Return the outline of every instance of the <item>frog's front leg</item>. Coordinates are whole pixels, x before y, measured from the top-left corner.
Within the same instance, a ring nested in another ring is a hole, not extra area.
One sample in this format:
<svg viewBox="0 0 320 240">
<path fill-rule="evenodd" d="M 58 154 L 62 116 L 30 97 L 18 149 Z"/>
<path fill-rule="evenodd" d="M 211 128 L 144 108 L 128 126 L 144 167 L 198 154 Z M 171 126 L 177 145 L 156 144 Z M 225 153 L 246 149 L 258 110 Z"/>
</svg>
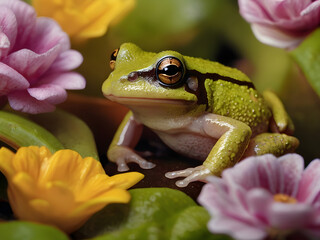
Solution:
<svg viewBox="0 0 320 240">
<path fill-rule="evenodd" d="M 107 154 L 109 160 L 116 163 L 118 166 L 118 171 L 125 171 L 129 170 L 128 163 L 133 162 L 137 163 L 141 168 L 146 169 L 150 169 L 156 166 L 150 162 L 149 162 L 142 157 L 133 150 L 140 138 L 143 130 L 143 125 L 139 123 L 135 120 L 131 111 L 129 111 L 121 123 L 109 147 Z M 145 156 L 149 155 L 148 151 L 147 153 L 143 154 Z"/>
<path fill-rule="evenodd" d="M 208 156 L 202 165 L 195 168 L 189 168 L 184 170 L 166 173 L 167 178 L 185 177 L 183 180 L 175 182 L 178 187 L 186 187 L 190 182 L 205 180 L 208 175 L 213 175 L 220 176 L 222 171 L 227 168 L 231 167 L 238 162 L 245 151 L 249 143 L 251 135 L 251 130 L 249 126 L 244 123 L 237 120 L 222 116 L 213 114 L 207 114 L 194 123 L 200 127 L 202 134 L 218 140 L 210 152 Z"/>
</svg>

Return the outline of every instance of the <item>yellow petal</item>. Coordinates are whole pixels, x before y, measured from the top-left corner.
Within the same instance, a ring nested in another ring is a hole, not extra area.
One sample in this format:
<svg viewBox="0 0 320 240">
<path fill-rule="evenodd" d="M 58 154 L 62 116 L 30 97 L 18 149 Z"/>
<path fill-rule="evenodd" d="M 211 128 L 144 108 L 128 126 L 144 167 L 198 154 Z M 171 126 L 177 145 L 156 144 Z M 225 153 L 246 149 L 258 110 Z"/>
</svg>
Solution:
<svg viewBox="0 0 320 240">
<path fill-rule="evenodd" d="M 61 26 L 64 31 L 68 33 L 71 38 L 80 41 L 87 38 L 102 36 L 106 31 L 110 22 L 114 21 L 114 19 L 118 19 L 129 11 L 134 5 L 135 0 L 33 0 L 32 3 L 36 10 L 39 16 L 46 16 L 55 19 Z"/>
<path fill-rule="evenodd" d="M 91 20 L 88 24 L 87 24 L 79 31 L 72 36 L 74 38 L 87 38 L 98 37 L 104 35 L 109 25 L 116 20 L 118 20 L 130 10 L 134 7 L 135 1 L 133 0 L 120 0 L 116 1 L 106 1 L 103 3 L 104 7 L 98 6 L 91 11 L 87 11 L 87 14 Z M 101 9 L 99 12 L 95 9 Z"/>
<path fill-rule="evenodd" d="M 44 195 L 42 195 L 42 198 L 49 202 L 51 206 L 52 215 L 62 215 L 66 214 L 74 208 L 76 207 L 75 198 L 72 189 L 72 187 L 70 187 L 66 184 L 62 182 L 51 182 L 46 184 L 46 187 L 44 191 L 43 190 Z"/>
<path fill-rule="evenodd" d="M 70 216 L 75 217 L 75 216 L 84 215 L 90 215 L 100 210 L 108 204 L 113 203 L 127 203 L 129 202 L 131 197 L 128 191 L 121 189 L 113 189 L 103 194 L 98 197 L 91 200 L 87 201 L 82 204 L 76 209 L 74 210 Z"/>
<path fill-rule="evenodd" d="M 14 156 L 14 153 L 8 149 L 4 147 L 3 146 L 0 150 L 0 170 L 7 178 L 11 178 L 15 172 L 12 165 L 12 160 Z"/>
<path fill-rule="evenodd" d="M 34 199 L 38 193 L 34 180 L 27 174 L 22 172 L 20 173 L 19 173 L 15 176 L 9 181 L 8 190 L 8 196 L 10 204 L 11 207 L 13 211 L 18 218 L 30 218 L 30 216 L 34 215 L 33 211 L 28 204 L 30 200 Z"/>
<path fill-rule="evenodd" d="M 84 182 L 88 181 L 91 177 L 98 175 L 96 174 L 101 174 L 106 175 L 104 170 L 100 162 L 96 160 L 91 157 L 87 157 L 82 160 L 82 165 L 78 167 L 82 170 L 80 171 L 81 173 L 80 179 L 83 183 Z"/>
<path fill-rule="evenodd" d="M 54 211 L 57 209 L 51 207 L 53 206 L 48 202 L 42 199 L 35 199 L 30 202 L 30 206 L 33 210 L 33 215 L 28 218 L 19 218 L 21 219 L 38 222 L 46 224 L 55 226 L 67 233 L 70 233 L 74 231 L 84 224 L 85 220 L 87 220 L 89 216 L 85 216 L 85 218 L 82 216 L 78 217 L 77 219 L 68 217 L 66 213 L 62 213 L 58 214 Z"/>
<path fill-rule="evenodd" d="M 59 4 L 59 2 L 63 2 L 64 0 L 57 1 L 53 0 L 54 1 L 42 0 L 32 0 L 32 4 L 36 10 L 38 16 L 47 16 L 49 17 L 53 15 L 51 14 L 57 11 L 61 8 L 61 4 Z"/>
<path fill-rule="evenodd" d="M 81 202 L 89 200 L 96 197 L 101 194 L 106 192 L 114 186 L 113 182 L 108 181 L 109 177 L 105 174 L 96 174 L 98 175 L 92 177 L 85 182 L 85 184 L 83 184 L 81 188 L 74 189 L 77 193 L 76 197 L 76 201 Z"/>
<path fill-rule="evenodd" d="M 100 174 L 93 177 L 87 180 L 86 184 L 83 184 L 83 187 L 77 191 L 76 201 L 84 201 L 92 199 L 97 197 L 113 188 L 127 189 L 134 185 L 141 180 L 144 176 L 143 174 L 136 172 L 131 172 L 129 173 L 118 174 L 111 177 L 109 177 L 105 174 Z"/>
<path fill-rule="evenodd" d="M 115 175 L 110 177 L 109 181 L 113 181 L 115 183 L 114 187 L 116 188 L 127 189 L 131 187 L 137 183 L 144 178 L 144 175 L 138 172 L 127 172 L 129 173 L 124 173 Z"/>
<path fill-rule="evenodd" d="M 11 187 L 10 185 L 12 184 L 12 188 L 13 187 L 18 191 L 20 192 L 20 197 L 26 199 L 24 200 L 29 200 L 37 196 L 38 193 L 36 183 L 33 178 L 29 177 L 31 176 L 24 172 L 20 172 L 16 174 L 9 183 L 9 187 Z"/>
<path fill-rule="evenodd" d="M 39 177 L 39 182 L 62 181 L 71 182 L 70 177 L 71 179 L 75 178 L 79 178 L 79 173 L 75 170 L 79 167 L 78 166 L 82 164 L 82 157 L 76 152 L 71 150 L 65 149 L 66 150 L 62 150 L 58 151 L 52 155 L 50 159 L 46 162 L 46 166 L 42 168 Z"/>
<path fill-rule="evenodd" d="M 46 168 L 42 168 L 39 178 L 39 183 L 43 182 L 54 181 L 62 181 L 71 187 L 76 191 L 82 188 L 84 183 L 85 183 L 93 176 L 100 174 L 105 174 L 100 162 L 90 157 L 82 159 L 82 157 L 76 152 L 71 150 L 65 149 L 57 152 L 48 160 Z"/>
<path fill-rule="evenodd" d="M 39 222 L 46 223 L 50 217 L 50 212 L 52 212 L 55 210 L 53 209 L 52 209 L 48 201 L 47 201 L 43 199 L 34 199 L 29 202 L 30 207 L 32 210 L 33 214 L 30 216 L 21 216 L 20 219 L 27 220 L 35 221 Z"/>
<path fill-rule="evenodd" d="M 40 168 L 43 158 L 47 157 L 50 153 L 49 150 L 44 147 L 40 148 L 36 146 L 32 146 L 28 147 L 23 147 L 19 148 L 12 161 L 13 168 L 14 168 L 16 172 L 25 172 L 29 174 L 33 179 L 37 179 L 38 177 Z"/>
</svg>

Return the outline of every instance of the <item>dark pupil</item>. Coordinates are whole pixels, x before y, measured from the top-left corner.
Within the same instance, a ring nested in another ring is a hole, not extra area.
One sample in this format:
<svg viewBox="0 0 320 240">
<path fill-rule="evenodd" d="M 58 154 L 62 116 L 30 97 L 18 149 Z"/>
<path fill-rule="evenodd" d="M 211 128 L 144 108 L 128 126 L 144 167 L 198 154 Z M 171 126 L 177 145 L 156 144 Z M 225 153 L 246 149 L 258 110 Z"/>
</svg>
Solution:
<svg viewBox="0 0 320 240">
<path fill-rule="evenodd" d="M 171 76 L 172 76 L 176 74 L 176 73 L 180 71 L 180 68 L 175 65 L 171 65 L 164 67 L 162 71 L 160 72 L 165 74 Z"/>
<path fill-rule="evenodd" d="M 111 55 L 110 60 L 116 60 L 116 51 L 114 51 Z"/>
</svg>

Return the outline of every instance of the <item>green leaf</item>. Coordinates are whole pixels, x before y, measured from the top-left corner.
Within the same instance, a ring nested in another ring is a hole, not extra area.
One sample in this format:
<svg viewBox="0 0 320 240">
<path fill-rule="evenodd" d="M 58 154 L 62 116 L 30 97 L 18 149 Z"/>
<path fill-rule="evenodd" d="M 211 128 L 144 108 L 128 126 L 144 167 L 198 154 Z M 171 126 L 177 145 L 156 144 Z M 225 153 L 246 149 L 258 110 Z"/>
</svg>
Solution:
<svg viewBox="0 0 320 240">
<path fill-rule="evenodd" d="M 43 127 L 50 132 L 62 143 L 65 148 L 74 150 L 78 152 L 82 157 L 92 157 L 95 159 L 99 160 L 99 156 L 97 152 L 96 144 L 92 133 L 86 123 L 74 115 L 59 109 L 57 109 L 53 112 L 35 115 L 29 115 L 29 118 Z"/>
<path fill-rule="evenodd" d="M 14 221 L 10 222 L 0 223 L 0 233 L 1 239 L 10 240 L 22 240 L 20 239 L 27 240 L 68 240 L 69 238 L 63 233 L 57 229 L 53 227 L 45 225 L 28 222 L 18 221 Z"/>
<path fill-rule="evenodd" d="M 15 148 L 23 146 L 32 146 L 30 145 L 39 146 L 46 146 L 52 153 L 63 148 L 63 147 L 59 140 L 48 131 L 42 127 L 26 118 L 18 115 L 14 113 L 10 113 L 5 111 L 0 111 L 0 140 Z"/>
<path fill-rule="evenodd" d="M 170 230 L 170 240 L 183 240 L 204 239 L 217 240 L 230 239 L 225 236 L 219 235 L 214 235 L 209 233 L 206 227 L 210 217 L 207 211 L 203 207 L 197 206 L 187 208 L 179 214 L 176 214 L 172 221 L 167 222 L 167 229 Z"/>
<path fill-rule="evenodd" d="M 77 238 L 90 238 L 95 237 L 94 240 L 125 239 L 151 239 L 186 240 L 190 239 L 217 240 L 226 240 L 231 238 L 220 235 L 212 235 L 207 229 L 207 223 L 209 219 L 209 215 L 205 209 L 199 206 L 189 197 L 181 191 L 165 188 L 142 188 L 130 190 L 132 198 L 130 204 L 113 204 L 108 206 L 93 216 L 74 236 Z"/>
<path fill-rule="evenodd" d="M 291 52 L 291 54 L 302 70 L 307 79 L 313 88 L 317 93 L 320 98 L 320 28 L 319 28 L 310 35 L 310 36 L 303 41 L 302 44 Z"/>
<path fill-rule="evenodd" d="M 142 225 L 133 229 L 125 229 L 121 231 L 117 231 L 102 235 L 102 236 L 94 238 L 94 240 L 110 240 L 119 239 L 124 240 L 128 239 L 133 240 L 151 240 L 149 239 L 155 240 L 159 240 L 164 239 L 162 236 L 162 231 L 156 223 L 152 222 L 147 224 L 142 224 Z"/>
</svg>

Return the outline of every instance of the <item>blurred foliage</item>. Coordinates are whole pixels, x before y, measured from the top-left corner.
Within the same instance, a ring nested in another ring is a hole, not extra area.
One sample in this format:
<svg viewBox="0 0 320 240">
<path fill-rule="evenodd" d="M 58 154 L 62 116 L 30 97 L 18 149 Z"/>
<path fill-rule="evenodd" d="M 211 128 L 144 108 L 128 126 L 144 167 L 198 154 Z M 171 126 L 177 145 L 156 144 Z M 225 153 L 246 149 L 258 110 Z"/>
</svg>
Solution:
<svg viewBox="0 0 320 240">
<path fill-rule="evenodd" d="M 250 76 L 258 90 L 271 89 L 277 93 L 283 101 L 296 126 L 296 135 L 301 142 L 298 152 L 303 155 L 308 162 L 313 159 L 320 156 L 320 149 L 315 140 L 320 132 L 320 101 L 308 83 L 296 67 L 292 58 L 285 50 L 274 48 L 260 43 L 253 35 L 249 25 L 241 17 L 238 12 L 237 0 L 199 0 L 195 1 L 189 0 L 137 0 L 136 8 L 124 19 L 116 25 L 112 26 L 105 36 L 92 40 L 81 46 L 74 46 L 84 54 L 84 63 L 79 70 L 87 78 L 87 88 L 82 92 L 88 95 L 103 97 L 101 91 L 101 85 L 110 72 L 109 65 L 109 59 L 112 51 L 124 42 L 134 42 L 147 51 L 158 51 L 170 49 L 178 51 L 185 55 L 204 58 L 220 62 L 227 65 L 237 67 Z"/>
<path fill-rule="evenodd" d="M 290 59 L 284 51 L 264 45 L 257 41 L 253 35 L 248 24 L 242 19 L 238 12 L 237 0 L 200 0 L 196 1 L 188 0 L 165 0 L 161 1 L 151 0 L 137 0 L 136 8 L 120 23 L 112 27 L 104 37 L 92 40 L 81 46 L 75 46 L 83 53 L 85 61 L 80 70 L 86 77 L 88 81 L 85 93 L 96 96 L 101 96 L 101 85 L 110 72 L 109 65 L 109 57 L 114 49 L 119 47 L 124 42 L 133 42 L 146 51 L 157 51 L 172 49 L 180 52 L 184 55 L 204 58 L 221 62 L 227 65 L 239 67 L 254 79 L 256 86 L 260 89 L 270 88 L 280 90 L 284 83 L 278 79 L 284 79 L 290 67 Z"/>
<path fill-rule="evenodd" d="M 228 236 L 214 235 L 207 230 L 207 223 L 210 217 L 206 210 L 202 207 L 198 206 L 190 197 L 180 191 L 167 188 L 143 188 L 139 189 L 134 189 L 129 191 L 132 197 L 130 204 L 113 204 L 109 205 L 95 215 L 78 231 L 73 235 L 77 239 L 86 239 L 97 236 L 94 240 L 114 240 L 112 239 L 132 240 L 153 239 L 158 240 L 162 239 L 175 240 L 190 240 L 194 239 L 213 240 L 232 240 Z"/>
<path fill-rule="evenodd" d="M 304 41 L 298 48 L 294 49 L 291 53 L 294 58 L 297 62 L 301 68 L 303 72 L 309 81 L 311 85 L 320 97 L 320 55 L 320 28 L 315 31 L 306 39 Z"/>
<path fill-rule="evenodd" d="M 1 239 L 6 240 L 22 240 L 20 239 L 27 240 L 66 240 L 70 239 L 66 235 L 54 227 L 49 226 L 45 225 L 28 222 L 18 221 L 10 221 L 12 222 L 0 223 L 0 225 Z"/>
</svg>

